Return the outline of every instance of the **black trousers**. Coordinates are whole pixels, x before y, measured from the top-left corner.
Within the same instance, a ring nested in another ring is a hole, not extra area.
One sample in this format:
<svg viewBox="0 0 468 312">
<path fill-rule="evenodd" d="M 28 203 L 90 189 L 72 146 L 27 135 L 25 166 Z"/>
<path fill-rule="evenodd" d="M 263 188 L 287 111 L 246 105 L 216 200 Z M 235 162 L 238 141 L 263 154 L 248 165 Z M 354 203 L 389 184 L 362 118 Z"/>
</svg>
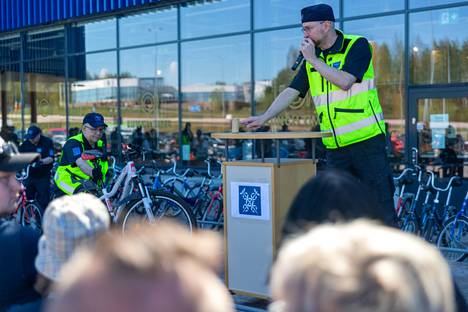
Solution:
<svg viewBox="0 0 468 312">
<path fill-rule="evenodd" d="M 26 190 L 26 195 L 29 200 L 32 200 L 36 199 L 41 207 L 43 212 L 45 210 L 50 201 L 50 176 L 43 177 L 31 177 L 27 179 L 25 184 Z"/>
<path fill-rule="evenodd" d="M 393 199 L 394 187 L 392 175 L 386 153 L 386 143 L 385 136 L 381 134 L 364 141 L 340 148 L 336 149 L 327 149 L 327 167 L 347 171 L 356 177 L 371 190 L 379 205 L 376 209 L 381 209 L 385 224 L 392 226 L 396 226 L 396 216 Z"/>
</svg>

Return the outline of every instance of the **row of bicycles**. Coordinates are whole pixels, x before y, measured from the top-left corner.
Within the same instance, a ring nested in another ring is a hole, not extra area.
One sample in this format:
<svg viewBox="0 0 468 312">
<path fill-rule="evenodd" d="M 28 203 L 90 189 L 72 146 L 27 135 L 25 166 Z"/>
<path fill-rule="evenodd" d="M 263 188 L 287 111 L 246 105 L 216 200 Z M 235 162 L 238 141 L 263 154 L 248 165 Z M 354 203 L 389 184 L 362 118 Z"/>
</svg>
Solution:
<svg viewBox="0 0 468 312">
<path fill-rule="evenodd" d="M 462 261 L 468 257 L 468 213 L 467 209 L 468 195 L 468 189 L 460 206 L 453 205 L 453 195 L 454 189 L 463 187 L 463 179 L 458 176 L 454 176 L 449 179 L 440 179 L 437 174 L 432 171 L 422 167 L 417 164 L 413 164 L 403 170 L 401 174 L 394 178 L 395 186 L 395 209 L 401 230 L 418 235 L 427 241 L 436 244 L 444 256 L 450 261 Z M 409 187 L 415 191 L 408 191 Z"/>
<path fill-rule="evenodd" d="M 110 165 L 106 182 L 87 180 L 80 180 L 81 185 L 74 193 L 83 192 L 90 193 L 98 197 L 106 206 L 113 223 L 121 228 L 123 232 L 136 223 L 143 222 L 156 222 L 162 219 L 169 219 L 184 225 L 191 231 L 197 228 L 216 230 L 222 229 L 224 224 L 223 211 L 223 194 L 221 168 L 221 162 L 214 160 L 205 161 L 207 168 L 202 172 L 192 169 L 187 169 L 181 172 L 177 168 L 177 164 L 174 160 L 172 167 L 168 169 L 160 169 L 155 162 L 137 166 L 132 160 L 127 160 L 124 166 L 119 166 L 114 157 L 110 157 Z M 18 198 L 17 208 L 13 216 L 19 223 L 41 230 L 42 210 L 36 200 L 27 200 L 24 186 Z M 98 160 L 107 156 L 96 150 L 83 152 L 81 157 L 98 165 Z M 17 174 L 17 180 L 23 183 L 28 177 L 30 168 L 35 166 L 33 163 Z M 212 170 L 214 165 L 218 174 L 214 174 Z"/>
</svg>

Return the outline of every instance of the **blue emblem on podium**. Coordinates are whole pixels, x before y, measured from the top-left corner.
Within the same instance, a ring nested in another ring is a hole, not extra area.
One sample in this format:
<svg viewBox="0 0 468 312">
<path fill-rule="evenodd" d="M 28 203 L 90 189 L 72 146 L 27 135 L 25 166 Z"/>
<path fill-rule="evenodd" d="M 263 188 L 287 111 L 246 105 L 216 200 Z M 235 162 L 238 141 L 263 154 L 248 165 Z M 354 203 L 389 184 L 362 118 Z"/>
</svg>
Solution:
<svg viewBox="0 0 468 312">
<path fill-rule="evenodd" d="M 262 216 L 261 197 L 261 187 L 257 186 L 253 186 L 239 185 L 239 215 Z"/>
</svg>

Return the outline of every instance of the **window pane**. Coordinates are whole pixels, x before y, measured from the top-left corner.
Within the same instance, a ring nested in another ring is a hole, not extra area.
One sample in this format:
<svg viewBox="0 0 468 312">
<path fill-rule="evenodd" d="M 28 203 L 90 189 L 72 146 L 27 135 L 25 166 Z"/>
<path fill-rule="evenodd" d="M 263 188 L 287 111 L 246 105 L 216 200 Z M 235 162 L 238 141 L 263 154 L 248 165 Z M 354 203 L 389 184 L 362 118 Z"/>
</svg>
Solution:
<svg viewBox="0 0 468 312">
<path fill-rule="evenodd" d="M 16 62 L 20 61 L 20 51 L 21 43 L 19 34 L 8 36 L 4 36 L 0 37 L 0 63 Z"/>
<path fill-rule="evenodd" d="M 135 15 L 123 17 L 119 19 L 120 45 L 122 47 L 175 40 L 177 39 L 177 10 L 174 6 L 167 8 L 161 9 L 154 11 L 150 11 Z"/>
<path fill-rule="evenodd" d="M 432 98 L 418 100 L 418 121 L 417 125 L 418 137 L 418 148 L 423 161 L 428 165 L 435 166 L 430 169 L 437 170 L 445 176 L 450 176 L 456 174 L 463 175 L 463 160 L 468 158 L 468 146 L 466 143 L 468 136 L 468 97 L 462 97 L 460 98 Z"/>
<path fill-rule="evenodd" d="M 343 25 L 346 33 L 365 36 L 370 42 L 373 47 L 373 62 L 376 79 L 379 98 L 389 130 L 393 136 L 400 141 L 394 143 L 392 147 L 388 149 L 390 155 L 396 163 L 402 158 L 403 152 L 405 129 L 404 125 L 405 121 L 404 66 L 404 15 L 395 15 L 347 22 Z"/>
<path fill-rule="evenodd" d="M 288 86 L 296 73 L 290 69 L 296 59 L 299 52 L 299 46 L 303 36 L 300 28 L 270 32 L 260 33 L 255 36 L 255 87 L 256 113 L 260 114 L 266 111 L 278 94 Z M 279 130 L 280 126 L 287 125 L 291 131 L 310 130 L 315 124 L 315 115 L 312 105 L 310 96 L 307 96 L 303 99 L 299 99 L 289 106 L 289 108 L 274 119 L 270 121 L 270 125 L 275 129 Z"/>
<path fill-rule="evenodd" d="M 404 9 L 404 0 L 382 0 L 378 1 L 360 0 L 343 0 L 344 12 L 344 17 L 370 14 L 387 12 Z"/>
<path fill-rule="evenodd" d="M 186 4 L 181 7 L 181 32 L 182 38 L 191 38 L 219 34 L 243 31 L 249 30 L 250 24 L 250 0 L 231 0 L 229 1 L 212 1 L 202 2 L 198 1 L 193 3 Z"/>
<path fill-rule="evenodd" d="M 65 51 L 65 40 L 64 35 L 65 33 L 63 27 L 58 28 L 50 29 L 40 31 L 28 32 L 26 38 L 26 59 L 32 59 L 41 58 L 54 56 L 63 55 Z"/>
<path fill-rule="evenodd" d="M 95 111 L 100 113 L 105 117 L 105 121 L 111 128 L 116 125 L 116 121 L 117 115 L 116 111 L 117 93 L 117 87 L 116 52 L 107 52 L 105 53 L 91 54 L 74 56 L 69 58 L 69 79 L 68 88 L 70 96 L 69 105 L 69 119 L 70 127 L 81 127 L 83 118 L 88 112 Z"/>
<path fill-rule="evenodd" d="M 122 127 L 122 133 L 126 142 L 131 141 L 130 134 L 134 132 L 137 127 L 141 127 L 147 143 L 141 140 L 137 141 L 134 136 L 133 144 L 142 145 L 145 149 L 160 150 L 167 152 L 179 149 L 174 143 L 178 138 L 178 77 L 177 48 L 176 44 L 160 46 L 135 49 L 122 50 L 120 56 L 121 76 L 120 80 L 123 122 Z M 150 151 L 147 156 L 154 156 Z"/>
<path fill-rule="evenodd" d="M 427 7 L 437 5 L 442 5 L 452 3 L 462 2 L 464 1 L 456 0 L 410 0 L 410 8 Z"/>
<path fill-rule="evenodd" d="M 3 133 L 5 134 L 6 126 L 14 127 L 13 131 L 17 131 L 22 129 L 21 118 L 21 96 L 19 66 L 19 64 L 11 64 L 9 65 L 0 65 L 0 100 L 1 114 L 2 118 L 0 124 Z"/>
<path fill-rule="evenodd" d="M 230 117 L 241 118 L 250 115 L 251 106 L 250 91 L 250 41 L 248 35 L 206 40 L 183 43 L 182 48 L 182 61 L 183 123 L 191 122 L 194 134 L 199 129 L 204 132 L 213 131 L 221 131 L 230 129 Z"/>
<path fill-rule="evenodd" d="M 329 4 L 333 8 L 335 19 L 339 18 L 339 0 L 327 0 L 323 1 L 319 0 L 291 0 L 287 1 L 281 0 L 254 0 L 255 28 L 264 28 L 296 24 L 301 24 L 301 16 L 300 11 L 302 8 L 316 4 L 323 3 Z"/>
<path fill-rule="evenodd" d="M 441 84 L 459 82 L 468 82 L 468 76 L 468 38 L 468 6 L 463 7 L 446 9 L 428 12 L 423 12 L 410 14 L 410 69 L 410 82 L 414 84 Z"/>
<path fill-rule="evenodd" d="M 116 48 L 116 19 L 109 19 L 107 20 L 92 21 L 94 22 L 73 25 L 70 30 L 69 51 L 73 53 L 85 52 L 92 51 Z"/>
<path fill-rule="evenodd" d="M 53 139 L 57 146 L 56 147 L 60 149 L 66 138 L 66 115 L 65 84 L 65 70 L 64 57 L 29 62 L 25 63 L 25 116 L 31 116 L 31 123 L 37 124 L 43 131 L 44 134 L 49 136 Z M 29 123 L 24 126 L 29 128 Z"/>
</svg>

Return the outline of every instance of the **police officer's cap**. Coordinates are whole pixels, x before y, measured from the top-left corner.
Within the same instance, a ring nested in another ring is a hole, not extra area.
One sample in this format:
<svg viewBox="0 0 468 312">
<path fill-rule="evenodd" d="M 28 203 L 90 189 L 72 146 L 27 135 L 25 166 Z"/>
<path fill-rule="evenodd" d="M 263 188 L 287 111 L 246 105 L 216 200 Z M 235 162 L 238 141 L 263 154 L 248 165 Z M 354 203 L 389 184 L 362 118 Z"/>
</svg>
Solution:
<svg viewBox="0 0 468 312">
<path fill-rule="evenodd" d="M 83 120 L 83 124 L 88 124 L 95 128 L 100 127 L 107 127 L 107 124 L 104 123 L 104 117 L 100 114 L 95 112 L 91 112 L 86 115 Z"/>
<path fill-rule="evenodd" d="M 40 128 L 34 125 L 33 125 L 28 128 L 28 129 L 25 136 L 25 139 L 31 139 L 35 137 L 42 132 Z"/>
<path fill-rule="evenodd" d="M 302 23 L 306 22 L 317 21 L 330 21 L 334 22 L 336 20 L 335 19 L 332 7 L 326 4 L 319 4 L 317 5 L 309 6 L 302 9 L 301 12 L 301 19 Z"/>
</svg>

